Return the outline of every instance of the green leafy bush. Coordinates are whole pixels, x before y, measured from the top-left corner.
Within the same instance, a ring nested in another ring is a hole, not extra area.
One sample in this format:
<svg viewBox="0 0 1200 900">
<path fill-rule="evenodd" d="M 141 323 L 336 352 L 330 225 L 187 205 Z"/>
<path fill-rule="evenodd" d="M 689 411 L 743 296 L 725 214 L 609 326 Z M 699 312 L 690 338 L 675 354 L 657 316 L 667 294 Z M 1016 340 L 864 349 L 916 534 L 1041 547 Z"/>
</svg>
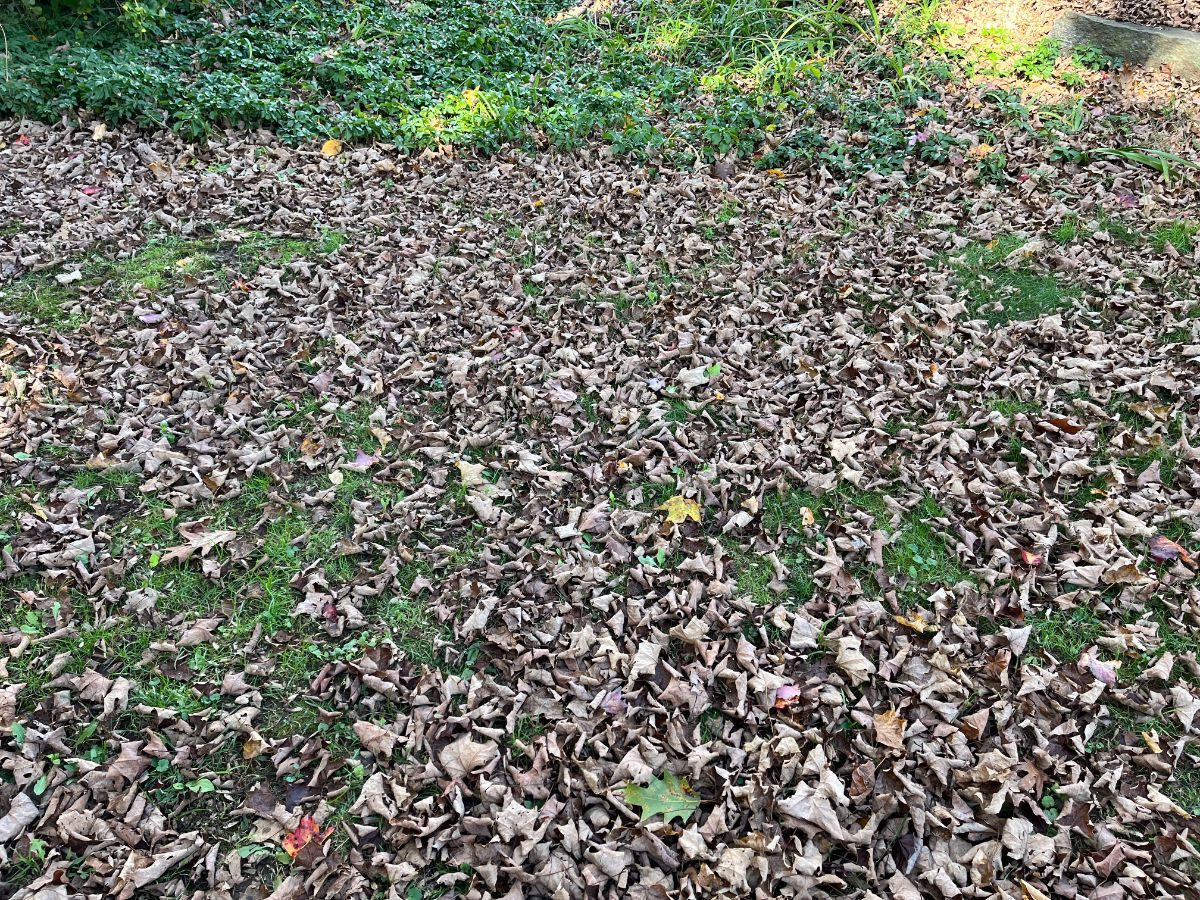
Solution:
<svg viewBox="0 0 1200 900">
<path fill-rule="evenodd" d="M 597 135 L 624 152 L 651 153 L 674 145 L 710 158 L 729 153 L 754 154 L 780 124 L 809 107 L 817 60 L 879 25 L 877 18 L 859 21 L 840 0 L 817 6 L 798 0 L 640 0 L 594 19 L 586 16 L 553 22 L 568 0 L 460 0 L 452 4 L 355 0 L 300 3 L 266 0 L 246 6 L 231 25 L 188 0 L 129 0 L 123 5 L 6 18 L 12 78 L 0 79 L 0 114 L 51 119 L 75 113 L 148 127 L 167 127 L 193 140 L 228 127 L 268 127 L 289 143 L 334 137 L 351 141 L 382 140 L 408 149 L 465 144 L 485 151 L 506 143 L 570 147 Z M 902 72 L 903 40 L 874 50 Z M 909 152 L 903 133 L 884 140 L 896 161 Z M 58 0 L 72 5 L 103 0 Z"/>
</svg>

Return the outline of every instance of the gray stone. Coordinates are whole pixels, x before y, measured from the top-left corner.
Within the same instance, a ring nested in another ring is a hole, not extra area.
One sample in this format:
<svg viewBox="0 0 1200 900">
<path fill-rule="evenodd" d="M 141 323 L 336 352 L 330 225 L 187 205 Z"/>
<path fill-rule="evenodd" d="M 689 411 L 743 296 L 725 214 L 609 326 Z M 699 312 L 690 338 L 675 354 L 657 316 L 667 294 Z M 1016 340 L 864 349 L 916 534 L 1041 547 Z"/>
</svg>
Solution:
<svg viewBox="0 0 1200 900">
<path fill-rule="evenodd" d="M 1136 65 L 1154 67 L 1169 65 L 1173 73 L 1188 78 L 1200 80 L 1200 33 L 1181 28 L 1153 27 L 1105 19 L 1072 11 L 1064 14 L 1052 29 L 1051 36 L 1067 45 L 1091 44 L 1109 55 Z"/>
</svg>

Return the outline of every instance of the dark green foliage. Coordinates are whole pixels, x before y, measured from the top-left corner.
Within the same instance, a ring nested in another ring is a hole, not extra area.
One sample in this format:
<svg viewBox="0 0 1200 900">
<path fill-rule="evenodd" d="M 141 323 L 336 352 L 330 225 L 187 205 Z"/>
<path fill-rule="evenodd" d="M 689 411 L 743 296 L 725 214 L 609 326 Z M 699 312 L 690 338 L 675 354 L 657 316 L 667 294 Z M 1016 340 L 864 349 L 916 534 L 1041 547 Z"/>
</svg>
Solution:
<svg viewBox="0 0 1200 900">
<path fill-rule="evenodd" d="M 838 3 L 813 9 L 776 0 L 752 0 L 734 5 L 703 0 L 649 1 L 616 7 L 601 24 L 585 17 L 554 23 L 549 19 L 569 3 L 522 0 L 504 4 L 475 0 L 444 4 L 374 0 L 297 4 L 271 0 L 250 4 L 232 28 L 224 27 L 204 4 L 141 0 L 116 11 L 91 6 L 86 13 L 6 16 L 10 78 L 0 80 L 0 114 L 54 119 L 78 113 L 153 128 L 166 126 L 187 138 L 200 138 L 226 127 L 270 127 L 285 141 L 384 140 L 409 150 L 455 143 L 489 151 L 505 143 L 570 146 L 599 135 L 622 151 L 644 153 L 669 145 L 707 156 L 755 152 L 785 117 L 811 109 L 815 63 L 860 32 L 862 23 Z M 884 169 L 896 168 L 910 152 L 930 161 L 944 158 L 949 142 L 905 124 L 906 113 L 927 90 L 906 73 L 897 95 L 868 109 L 836 90 L 818 102 L 824 115 L 853 115 L 852 130 L 869 126 L 872 139 L 866 147 L 805 147 L 802 136 L 778 152 L 782 156 L 812 155 L 840 168 L 865 168 L 862 158 L 878 154 Z M 919 24 L 907 23 L 879 56 L 884 70 L 902 73 L 915 52 L 906 37 Z"/>
</svg>

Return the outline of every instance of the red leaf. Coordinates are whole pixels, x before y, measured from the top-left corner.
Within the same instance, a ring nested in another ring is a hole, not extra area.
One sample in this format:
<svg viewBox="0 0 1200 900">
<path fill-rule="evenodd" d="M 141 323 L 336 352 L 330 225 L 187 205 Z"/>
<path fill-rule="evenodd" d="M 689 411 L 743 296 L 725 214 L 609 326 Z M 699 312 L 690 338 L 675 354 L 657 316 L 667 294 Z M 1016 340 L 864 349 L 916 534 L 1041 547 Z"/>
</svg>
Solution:
<svg viewBox="0 0 1200 900">
<path fill-rule="evenodd" d="M 323 831 L 312 816 L 304 815 L 301 819 L 296 829 L 285 835 L 282 841 L 283 848 L 290 858 L 294 859 L 303 848 L 313 842 L 319 843 L 329 836 L 333 830 L 332 825 Z"/>
<path fill-rule="evenodd" d="M 1156 562 L 1170 562 L 1178 560 L 1189 566 L 1192 564 L 1193 558 L 1189 552 L 1179 544 L 1159 534 L 1149 541 L 1149 557 Z"/>
<path fill-rule="evenodd" d="M 1017 561 L 1030 568 L 1036 568 L 1042 564 L 1044 557 L 1040 554 L 1036 554 L 1024 549 L 1017 549 L 1011 552 L 1013 556 Z"/>
<path fill-rule="evenodd" d="M 1081 424 L 1072 423 L 1069 419 L 1062 417 L 1047 417 L 1045 421 L 1054 426 L 1061 431 L 1073 435 L 1078 433 L 1083 430 L 1085 426 Z"/>
</svg>

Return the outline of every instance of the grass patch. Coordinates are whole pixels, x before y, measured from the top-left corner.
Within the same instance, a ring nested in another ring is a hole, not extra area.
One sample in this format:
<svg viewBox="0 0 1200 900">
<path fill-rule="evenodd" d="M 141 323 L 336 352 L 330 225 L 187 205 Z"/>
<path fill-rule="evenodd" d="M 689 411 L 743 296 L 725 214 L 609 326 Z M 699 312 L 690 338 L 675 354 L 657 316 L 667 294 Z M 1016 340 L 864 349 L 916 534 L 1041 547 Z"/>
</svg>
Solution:
<svg viewBox="0 0 1200 900">
<path fill-rule="evenodd" d="M 82 315 L 69 311 L 68 306 L 75 298 L 76 293 L 67 286 L 58 283 L 52 273 L 31 273 L 19 277 L 0 289 L 0 311 L 17 316 L 22 324 L 47 326 L 67 330 L 78 328 L 85 319 Z"/>
<path fill-rule="evenodd" d="M 1178 221 L 1159 226 L 1154 232 L 1152 238 L 1152 245 L 1157 252 L 1163 252 L 1169 244 L 1181 254 L 1191 254 L 1195 247 L 1195 238 L 1200 229 L 1200 225 L 1188 222 Z"/>
<path fill-rule="evenodd" d="M 987 405 L 989 409 L 1008 417 L 1018 414 L 1039 414 L 1045 409 L 1039 401 L 1029 401 L 1012 398 L 1000 397 L 988 401 Z"/>
<path fill-rule="evenodd" d="M 1092 645 L 1103 630 L 1103 623 L 1089 610 L 1079 608 L 1067 611 L 1049 611 L 1037 613 L 1026 620 L 1032 627 L 1029 646 L 1035 651 L 1051 657 L 1059 663 L 1075 662 L 1086 648 Z"/>
<path fill-rule="evenodd" d="M 972 577 L 955 558 L 946 540 L 933 524 L 934 520 L 946 517 L 946 513 L 931 497 L 927 497 L 902 519 L 899 530 L 884 548 L 883 557 L 885 571 L 901 582 L 898 588 L 898 596 L 902 605 L 908 606 L 923 601 L 931 588 L 948 587 Z"/>
<path fill-rule="evenodd" d="M 1068 309 L 1081 295 L 1080 287 L 1062 282 L 1056 275 L 1037 271 L 1025 260 L 1012 263 L 1006 261 L 1024 242 L 1016 236 L 1005 236 L 985 245 L 972 245 L 955 265 L 958 282 L 968 297 L 968 308 L 971 315 L 985 320 L 989 325 L 1000 326 L 1010 322 L 1032 320 Z"/>
<path fill-rule="evenodd" d="M 1066 244 L 1075 240 L 1079 235 L 1081 230 L 1079 217 L 1073 214 L 1067 216 L 1059 225 L 1053 233 L 1054 240 L 1059 243 Z"/>
</svg>

